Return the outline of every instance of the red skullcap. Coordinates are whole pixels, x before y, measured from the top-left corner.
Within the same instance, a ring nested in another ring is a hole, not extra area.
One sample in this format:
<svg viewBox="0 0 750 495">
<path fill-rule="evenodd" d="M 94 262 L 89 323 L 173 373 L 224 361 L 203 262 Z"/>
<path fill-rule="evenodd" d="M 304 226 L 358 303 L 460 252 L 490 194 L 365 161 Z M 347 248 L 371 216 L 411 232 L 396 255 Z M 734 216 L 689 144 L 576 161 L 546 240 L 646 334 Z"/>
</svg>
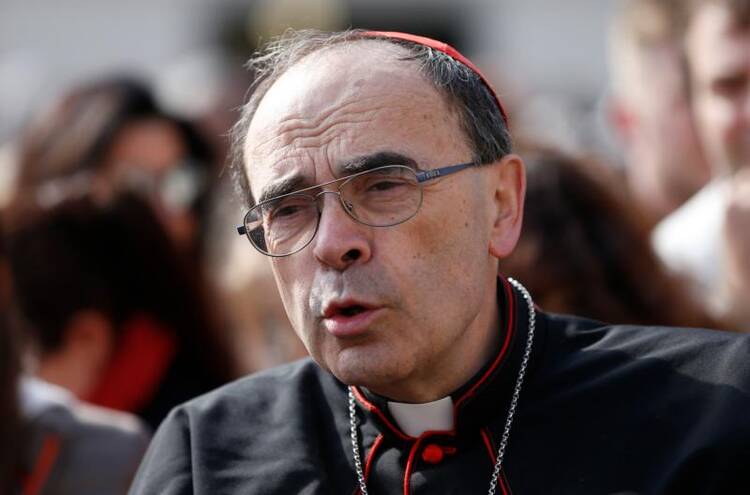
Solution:
<svg viewBox="0 0 750 495">
<path fill-rule="evenodd" d="M 407 41 L 432 48 L 445 54 L 471 69 L 482 81 L 493 97 L 501 113 L 505 125 L 509 126 L 507 114 L 500 99 L 488 80 L 482 73 L 477 66 L 453 47 L 445 43 L 426 37 L 401 32 L 379 31 L 365 31 L 362 36 L 371 38 L 381 37 Z"/>
</svg>

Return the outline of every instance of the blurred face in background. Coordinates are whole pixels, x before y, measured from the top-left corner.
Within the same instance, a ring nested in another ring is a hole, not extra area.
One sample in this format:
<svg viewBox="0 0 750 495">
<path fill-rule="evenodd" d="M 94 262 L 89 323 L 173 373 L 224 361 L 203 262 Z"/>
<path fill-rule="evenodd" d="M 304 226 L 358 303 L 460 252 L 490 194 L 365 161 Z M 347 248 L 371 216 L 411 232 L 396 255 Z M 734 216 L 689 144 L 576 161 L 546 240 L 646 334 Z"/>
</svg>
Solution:
<svg viewBox="0 0 750 495">
<path fill-rule="evenodd" d="M 153 118 L 136 120 L 124 126 L 116 135 L 105 158 L 108 164 L 106 168 L 110 183 L 122 185 L 146 194 L 171 236 L 179 246 L 190 246 L 196 234 L 197 222 L 189 207 L 200 186 L 198 182 L 204 178 L 198 176 L 198 170 L 190 165 L 187 145 L 175 124 L 164 119 Z"/>
<path fill-rule="evenodd" d="M 708 4 L 701 7 L 694 15 L 689 27 L 686 40 L 686 51 L 691 74 L 696 121 L 714 172 L 723 173 L 750 166 L 750 25 L 738 26 L 730 11 L 726 8 L 715 4 Z"/>
<path fill-rule="evenodd" d="M 639 44 L 633 40 L 620 42 L 627 45 L 614 53 L 619 56 L 612 64 L 622 64 L 613 71 L 621 80 L 613 100 L 614 124 L 623 143 L 626 162 L 626 175 L 631 191 L 655 223 L 686 201 L 710 179 L 710 169 L 704 157 L 695 128 L 678 51 L 677 44 L 668 40 L 656 41 L 649 44 Z"/>
</svg>

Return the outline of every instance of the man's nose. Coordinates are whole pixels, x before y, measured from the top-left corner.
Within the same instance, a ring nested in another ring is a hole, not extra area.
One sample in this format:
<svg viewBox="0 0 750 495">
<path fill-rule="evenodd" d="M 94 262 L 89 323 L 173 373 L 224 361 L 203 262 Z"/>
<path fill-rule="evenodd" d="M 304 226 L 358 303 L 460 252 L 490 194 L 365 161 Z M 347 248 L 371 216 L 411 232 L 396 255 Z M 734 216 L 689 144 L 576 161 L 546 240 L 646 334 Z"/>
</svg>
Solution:
<svg viewBox="0 0 750 495">
<path fill-rule="evenodd" d="M 334 191 L 324 191 L 319 199 L 320 216 L 317 234 L 313 242 L 313 254 L 320 262 L 338 270 L 343 270 L 356 262 L 366 262 L 370 258 L 372 250 L 371 241 L 372 229 L 355 221 L 343 208 L 338 193 Z"/>
</svg>

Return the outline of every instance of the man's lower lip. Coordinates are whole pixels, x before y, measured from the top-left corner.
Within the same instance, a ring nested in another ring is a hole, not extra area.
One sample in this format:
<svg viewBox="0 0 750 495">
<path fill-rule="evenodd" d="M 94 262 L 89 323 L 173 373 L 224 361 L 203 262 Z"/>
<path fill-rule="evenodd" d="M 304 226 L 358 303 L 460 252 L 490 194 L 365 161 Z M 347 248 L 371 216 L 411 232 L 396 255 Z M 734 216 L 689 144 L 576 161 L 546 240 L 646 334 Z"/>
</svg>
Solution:
<svg viewBox="0 0 750 495">
<path fill-rule="evenodd" d="M 323 319 L 323 325 L 328 332 L 334 336 L 339 338 L 352 337 L 364 334 L 377 316 L 381 313 L 382 308 L 376 308 L 374 309 L 368 309 L 351 316 L 346 316 L 339 314 Z"/>
</svg>

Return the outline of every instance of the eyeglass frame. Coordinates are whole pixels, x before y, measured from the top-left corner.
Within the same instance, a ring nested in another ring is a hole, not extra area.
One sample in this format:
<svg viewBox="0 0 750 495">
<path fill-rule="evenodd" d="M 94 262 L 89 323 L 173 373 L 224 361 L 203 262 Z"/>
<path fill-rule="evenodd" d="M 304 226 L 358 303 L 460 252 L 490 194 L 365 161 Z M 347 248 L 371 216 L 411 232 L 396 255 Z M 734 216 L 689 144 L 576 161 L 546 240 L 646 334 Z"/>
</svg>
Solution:
<svg viewBox="0 0 750 495">
<path fill-rule="evenodd" d="M 273 197 L 258 203 L 248 210 L 243 217 L 243 225 L 235 227 L 240 236 L 245 236 L 253 247 L 262 254 L 271 257 L 278 258 L 290 256 L 299 252 L 309 245 L 316 236 L 322 212 L 321 208 L 317 207 L 318 212 L 315 230 L 309 241 L 297 250 L 287 254 L 277 255 L 263 251 L 253 242 L 246 228 L 246 218 L 252 211 L 268 203 L 294 195 L 301 194 L 333 184 L 341 182 L 345 183 L 350 180 L 362 175 L 368 174 L 387 167 L 400 166 L 413 170 L 421 190 L 421 185 L 426 182 L 453 174 L 468 168 L 480 166 L 478 162 L 473 161 L 446 166 L 431 170 L 417 171 L 412 168 L 402 164 L 389 164 L 362 171 L 343 177 Z M 339 202 L 348 216 L 358 223 L 375 228 L 386 228 L 404 223 L 416 215 L 421 207 L 421 201 L 414 214 L 396 223 L 384 226 L 375 226 L 367 224 L 356 218 L 346 207 L 343 203 L 344 199 L 341 195 L 342 184 L 337 191 L 322 191 L 315 196 L 315 203 L 321 195 L 328 193 L 336 193 L 339 197 Z"/>
</svg>

